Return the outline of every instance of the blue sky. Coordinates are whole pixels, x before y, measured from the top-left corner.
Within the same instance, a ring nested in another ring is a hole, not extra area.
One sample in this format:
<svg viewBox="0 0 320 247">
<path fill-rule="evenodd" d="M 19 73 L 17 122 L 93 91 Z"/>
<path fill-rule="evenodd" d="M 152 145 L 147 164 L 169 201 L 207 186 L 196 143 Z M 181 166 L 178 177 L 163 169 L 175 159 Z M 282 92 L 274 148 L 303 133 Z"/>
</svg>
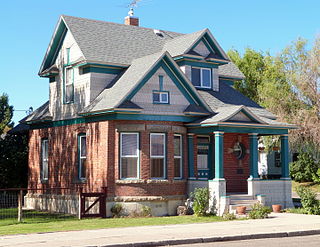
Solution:
<svg viewBox="0 0 320 247">
<path fill-rule="evenodd" d="M 134 14 L 139 17 L 141 26 L 185 33 L 189 33 L 205 28 L 209 28 L 224 50 L 236 49 L 242 52 L 247 47 L 276 54 L 292 41 L 300 36 L 312 41 L 316 35 L 320 33 L 320 23 L 319 19 L 320 1 L 316 0 L 270 0 L 266 1 L 248 0 L 199 0 L 195 1 L 187 0 L 142 0 Z M 48 100 L 48 78 L 39 78 L 37 74 L 41 63 L 59 16 L 63 14 L 108 21 L 123 23 L 123 19 L 127 14 L 129 0 L 57 0 L 53 1 L 43 0 L 11 0 L 9 1 L 1 1 L 0 10 L 0 25 L 1 29 L 0 44 L 0 70 L 1 74 L 0 81 L 0 95 L 4 92 L 9 95 L 11 105 L 18 110 L 27 109 L 31 106 L 35 109 Z M 13 118 L 16 123 L 25 116 L 24 112 L 16 111 Z"/>
</svg>

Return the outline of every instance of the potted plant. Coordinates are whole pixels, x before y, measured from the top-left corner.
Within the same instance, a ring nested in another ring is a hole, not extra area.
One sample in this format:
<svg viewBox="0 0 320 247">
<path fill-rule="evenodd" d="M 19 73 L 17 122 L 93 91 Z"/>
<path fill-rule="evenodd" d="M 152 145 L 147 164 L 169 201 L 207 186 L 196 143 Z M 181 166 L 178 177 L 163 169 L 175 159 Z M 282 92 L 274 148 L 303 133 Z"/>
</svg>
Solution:
<svg viewBox="0 0 320 247">
<path fill-rule="evenodd" d="M 237 206 L 236 209 L 237 214 L 242 215 L 244 215 L 246 212 L 246 206 Z"/>
<path fill-rule="evenodd" d="M 274 204 L 273 206 L 272 204 L 272 209 L 274 213 L 280 213 L 281 211 L 282 206 L 279 204 Z"/>
</svg>

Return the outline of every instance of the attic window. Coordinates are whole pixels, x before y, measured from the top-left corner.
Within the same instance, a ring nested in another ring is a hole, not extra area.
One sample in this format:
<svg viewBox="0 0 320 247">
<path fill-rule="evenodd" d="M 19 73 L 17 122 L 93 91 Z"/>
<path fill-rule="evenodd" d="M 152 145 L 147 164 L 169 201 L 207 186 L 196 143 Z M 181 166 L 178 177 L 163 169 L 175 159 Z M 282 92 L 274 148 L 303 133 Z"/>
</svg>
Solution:
<svg viewBox="0 0 320 247">
<path fill-rule="evenodd" d="M 153 103 L 158 104 L 169 104 L 169 92 L 165 91 L 153 91 Z"/>
</svg>

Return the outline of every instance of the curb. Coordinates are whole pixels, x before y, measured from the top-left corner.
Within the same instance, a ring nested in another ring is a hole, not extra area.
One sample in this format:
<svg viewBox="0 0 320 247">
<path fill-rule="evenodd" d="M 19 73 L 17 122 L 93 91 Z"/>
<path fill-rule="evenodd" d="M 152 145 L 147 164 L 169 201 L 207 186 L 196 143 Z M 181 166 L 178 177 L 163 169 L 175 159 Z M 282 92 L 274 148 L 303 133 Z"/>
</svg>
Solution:
<svg viewBox="0 0 320 247">
<path fill-rule="evenodd" d="M 169 240 L 157 241 L 134 243 L 119 244 L 103 245 L 99 247 L 140 247 L 167 246 L 171 245 L 194 244 L 202 243 L 221 242 L 228 241 L 247 240 L 260 239 L 269 238 L 292 237 L 301 236 L 316 235 L 320 235 L 320 230 L 309 230 L 305 231 L 282 232 L 274 233 L 265 233 L 257 234 L 243 235 L 229 236 L 215 237 L 201 238 L 181 239 Z"/>
</svg>

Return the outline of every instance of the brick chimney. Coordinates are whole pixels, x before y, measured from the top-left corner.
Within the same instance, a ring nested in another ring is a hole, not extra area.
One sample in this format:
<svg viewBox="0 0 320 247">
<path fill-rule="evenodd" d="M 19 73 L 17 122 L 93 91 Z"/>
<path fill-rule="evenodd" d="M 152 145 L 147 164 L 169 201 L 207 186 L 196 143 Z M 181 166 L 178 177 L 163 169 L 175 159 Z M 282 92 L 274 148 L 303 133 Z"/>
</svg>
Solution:
<svg viewBox="0 0 320 247">
<path fill-rule="evenodd" d="M 140 18 L 136 17 L 133 16 L 134 12 L 133 13 L 133 9 L 132 7 L 128 13 L 128 16 L 125 17 L 125 20 L 124 24 L 126 25 L 139 26 L 139 19 Z"/>
</svg>

